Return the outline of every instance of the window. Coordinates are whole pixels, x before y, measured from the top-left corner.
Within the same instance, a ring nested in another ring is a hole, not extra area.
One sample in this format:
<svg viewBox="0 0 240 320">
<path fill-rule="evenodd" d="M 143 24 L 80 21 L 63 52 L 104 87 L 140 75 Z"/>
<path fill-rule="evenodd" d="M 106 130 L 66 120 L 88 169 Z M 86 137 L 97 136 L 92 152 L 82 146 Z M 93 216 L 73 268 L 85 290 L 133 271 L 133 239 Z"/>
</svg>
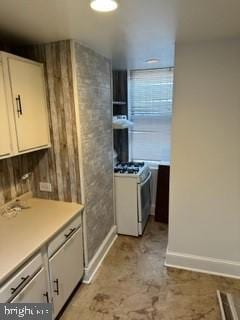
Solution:
<svg viewBox="0 0 240 320">
<path fill-rule="evenodd" d="M 166 161 L 170 161 L 171 135 L 172 102 L 173 92 L 173 71 L 172 67 L 167 69 L 138 70 L 130 71 L 129 91 L 130 101 L 130 114 L 131 120 L 134 124 L 130 132 L 130 158 L 135 161 L 143 160 L 153 162 Z"/>
</svg>

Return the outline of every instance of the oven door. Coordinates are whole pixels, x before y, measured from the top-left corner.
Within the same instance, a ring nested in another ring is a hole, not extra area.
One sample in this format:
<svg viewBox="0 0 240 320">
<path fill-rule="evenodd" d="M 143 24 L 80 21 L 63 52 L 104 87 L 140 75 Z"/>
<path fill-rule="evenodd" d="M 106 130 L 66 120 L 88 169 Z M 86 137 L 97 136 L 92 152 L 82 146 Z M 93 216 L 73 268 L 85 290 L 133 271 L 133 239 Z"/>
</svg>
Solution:
<svg viewBox="0 0 240 320">
<path fill-rule="evenodd" d="M 151 206 L 151 177 L 152 175 L 150 171 L 149 174 L 145 180 L 142 183 L 138 184 L 138 227 L 139 235 L 142 235 L 147 222 L 148 218 L 150 214 Z"/>
</svg>

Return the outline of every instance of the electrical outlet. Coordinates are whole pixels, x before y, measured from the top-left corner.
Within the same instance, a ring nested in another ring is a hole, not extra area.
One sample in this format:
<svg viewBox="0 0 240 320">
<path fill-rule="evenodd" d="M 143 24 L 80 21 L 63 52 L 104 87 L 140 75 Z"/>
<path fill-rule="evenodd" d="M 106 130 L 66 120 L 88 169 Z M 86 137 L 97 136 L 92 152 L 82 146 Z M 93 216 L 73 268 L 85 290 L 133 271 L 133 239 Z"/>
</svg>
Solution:
<svg viewBox="0 0 240 320">
<path fill-rule="evenodd" d="M 52 192 L 52 187 L 51 183 L 45 182 L 41 182 L 39 183 L 40 191 L 47 192 Z"/>
</svg>

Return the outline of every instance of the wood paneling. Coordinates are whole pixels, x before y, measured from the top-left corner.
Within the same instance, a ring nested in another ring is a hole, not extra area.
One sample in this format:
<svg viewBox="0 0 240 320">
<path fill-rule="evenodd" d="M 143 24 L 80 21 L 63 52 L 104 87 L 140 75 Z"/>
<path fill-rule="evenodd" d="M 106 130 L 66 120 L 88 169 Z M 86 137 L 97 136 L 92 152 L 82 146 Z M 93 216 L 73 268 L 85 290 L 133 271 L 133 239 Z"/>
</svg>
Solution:
<svg viewBox="0 0 240 320">
<path fill-rule="evenodd" d="M 28 191 L 28 184 L 21 181 L 21 177 L 26 173 L 32 171 L 38 160 L 33 153 L 20 156 L 2 160 L 0 160 L 0 205 L 1 205 L 7 202 Z"/>
</svg>

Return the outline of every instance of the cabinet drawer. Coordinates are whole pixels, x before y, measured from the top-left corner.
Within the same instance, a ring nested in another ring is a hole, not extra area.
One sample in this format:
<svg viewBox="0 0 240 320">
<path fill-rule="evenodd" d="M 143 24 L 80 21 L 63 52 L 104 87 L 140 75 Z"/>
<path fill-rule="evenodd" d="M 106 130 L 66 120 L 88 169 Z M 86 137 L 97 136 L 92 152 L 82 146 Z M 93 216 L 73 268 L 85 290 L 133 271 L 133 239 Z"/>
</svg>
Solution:
<svg viewBox="0 0 240 320">
<path fill-rule="evenodd" d="M 67 241 L 74 232 L 81 226 L 82 222 L 82 216 L 80 215 L 79 214 L 76 218 L 63 229 L 50 243 L 48 247 L 48 256 L 51 257 L 60 247 L 63 243 Z"/>
<path fill-rule="evenodd" d="M 39 254 L 34 258 L 25 266 L 18 272 L 5 284 L 0 288 L 0 303 L 4 303 L 12 299 L 29 281 L 36 272 L 40 269 L 42 265 L 42 262 L 41 255 Z"/>
<path fill-rule="evenodd" d="M 11 302 L 12 303 L 49 303 L 49 298 L 47 290 L 46 279 L 45 269 L 41 267 L 41 269 L 31 280 L 19 293 Z"/>
</svg>

